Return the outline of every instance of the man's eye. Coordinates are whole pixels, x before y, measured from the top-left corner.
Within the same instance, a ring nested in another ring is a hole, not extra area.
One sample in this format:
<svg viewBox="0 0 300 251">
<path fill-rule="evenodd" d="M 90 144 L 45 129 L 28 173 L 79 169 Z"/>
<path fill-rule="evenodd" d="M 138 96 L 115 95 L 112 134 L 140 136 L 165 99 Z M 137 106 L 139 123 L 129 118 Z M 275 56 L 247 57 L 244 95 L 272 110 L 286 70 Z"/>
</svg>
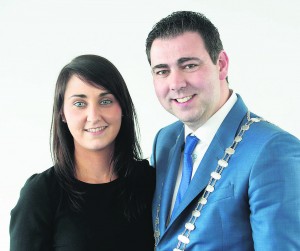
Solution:
<svg viewBox="0 0 300 251">
<path fill-rule="evenodd" d="M 186 69 L 192 69 L 196 67 L 196 64 L 189 64 L 183 67 Z"/>
<path fill-rule="evenodd" d="M 101 100 L 100 103 L 102 105 L 107 105 L 112 104 L 112 101 L 110 100 Z"/>
<path fill-rule="evenodd" d="M 161 71 L 156 71 L 155 74 L 158 75 L 163 76 L 168 74 L 168 70 L 159 70 Z"/>
<path fill-rule="evenodd" d="M 85 105 L 85 103 L 83 102 L 78 101 L 73 104 L 77 107 L 84 107 Z"/>
</svg>

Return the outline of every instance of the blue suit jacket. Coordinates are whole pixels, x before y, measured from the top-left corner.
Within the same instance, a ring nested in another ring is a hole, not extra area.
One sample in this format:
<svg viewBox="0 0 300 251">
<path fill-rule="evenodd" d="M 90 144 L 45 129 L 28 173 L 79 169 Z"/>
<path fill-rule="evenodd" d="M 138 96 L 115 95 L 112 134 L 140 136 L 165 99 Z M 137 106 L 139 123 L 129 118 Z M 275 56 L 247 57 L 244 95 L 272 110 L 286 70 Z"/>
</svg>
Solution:
<svg viewBox="0 0 300 251">
<path fill-rule="evenodd" d="M 228 167 L 222 172 L 222 177 L 215 187 L 215 191 L 209 196 L 208 201 L 195 224 L 197 228 L 190 234 L 190 241 L 185 250 L 190 251 L 228 251 L 246 251 L 250 250 L 263 251 L 300 251 L 300 140 L 270 123 L 264 121 L 252 124 L 237 147 L 235 154 L 231 157 Z M 153 205 L 153 222 L 155 219 L 157 206 L 160 202 L 159 222 L 160 240 L 157 247 L 157 251 L 172 251 L 177 245 L 177 236 L 183 232 L 185 223 L 189 220 L 191 213 L 209 180 L 211 172 L 215 170 L 218 160 L 223 158 L 225 149 L 231 145 L 235 136 L 239 129 L 246 121 L 247 108 L 238 95 L 238 100 L 225 119 L 218 130 L 197 170 L 179 207 L 171 221 L 167 225 L 167 221 L 180 161 L 181 151 L 184 141 L 184 128 L 182 123 L 178 121 L 160 130 L 155 138 L 151 160 L 156 169 L 157 177 L 157 182 Z"/>
</svg>

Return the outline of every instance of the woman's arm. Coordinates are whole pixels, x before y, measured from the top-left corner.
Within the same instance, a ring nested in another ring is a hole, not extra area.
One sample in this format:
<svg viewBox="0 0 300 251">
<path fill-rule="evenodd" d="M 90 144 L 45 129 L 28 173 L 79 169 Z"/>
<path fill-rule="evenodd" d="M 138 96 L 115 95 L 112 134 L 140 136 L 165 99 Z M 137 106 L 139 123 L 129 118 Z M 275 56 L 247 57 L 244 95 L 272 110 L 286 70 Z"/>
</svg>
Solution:
<svg viewBox="0 0 300 251">
<path fill-rule="evenodd" d="M 52 249 L 53 229 L 53 220 L 54 214 L 52 210 L 53 206 L 51 202 L 50 192 L 44 174 L 35 174 L 28 179 L 20 193 L 20 197 L 15 208 L 11 211 L 10 232 L 10 251 L 46 251 Z"/>
</svg>

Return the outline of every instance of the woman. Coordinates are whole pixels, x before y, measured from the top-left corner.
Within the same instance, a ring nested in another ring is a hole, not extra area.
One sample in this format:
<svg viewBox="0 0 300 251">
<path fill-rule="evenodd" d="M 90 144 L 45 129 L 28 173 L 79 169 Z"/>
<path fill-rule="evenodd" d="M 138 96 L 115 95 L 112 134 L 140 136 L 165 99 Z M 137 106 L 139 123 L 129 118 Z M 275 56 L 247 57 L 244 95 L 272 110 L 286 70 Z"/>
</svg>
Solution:
<svg viewBox="0 0 300 251">
<path fill-rule="evenodd" d="M 51 129 L 52 135 L 52 153 L 54 166 L 40 174 L 36 174 L 29 178 L 21 191 L 19 201 L 11 213 L 10 231 L 11 241 L 11 251 L 60 250 L 84 251 L 89 250 L 140 250 L 153 250 L 153 236 L 151 220 L 151 203 L 155 184 L 154 171 L 145 160 L 141 160 L 141 150 L 137 140 L 135 128 L 137 119 L 133 103 L 125 83 L 121 75 L 114 65 L 105 58 L 94 55 L 83 55 L 74 59 L 61 70 L 56 85 Z"/>
</svg>

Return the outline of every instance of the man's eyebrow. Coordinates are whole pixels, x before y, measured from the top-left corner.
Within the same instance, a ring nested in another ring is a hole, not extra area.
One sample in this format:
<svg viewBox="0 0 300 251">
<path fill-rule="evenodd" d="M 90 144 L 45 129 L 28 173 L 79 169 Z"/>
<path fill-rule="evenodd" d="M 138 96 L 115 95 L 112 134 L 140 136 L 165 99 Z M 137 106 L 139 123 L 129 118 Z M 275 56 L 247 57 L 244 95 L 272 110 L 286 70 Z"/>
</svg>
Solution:
<svg viewBox="0 0 300 251">
<path fill-rule="evenodd" d="M 191 60 L 200 62 L 201 60 L 199 58 L 195 57 L 182 57 L 184 58 L 180 58 L 177 60 L 177 64 L 180 65 L 188 61 L 192 61 Z"/>
<path fill-rule="evenodd" d="M 202 60 L 197 57 L 181 57 L 183 58 L 179 58 L 177 61 L 177 65 L 180 65 L 188 61 L 196 61 L 200 63 L 201 61 Z M 154 71 L 156 69 L 169 68 L 169 65 L 167 64 L 159 64 L 157 65 L 156 65 L 152 67 L 152 71 Z"/>
<path fill-rule="evenodd" d="M 166 64 L 159 64 L 157 65 L 156 65 L 152 67 L 152 71 L 154 71 L 156 69 L 168 68 L 169 66 Z"/>
</svg>

